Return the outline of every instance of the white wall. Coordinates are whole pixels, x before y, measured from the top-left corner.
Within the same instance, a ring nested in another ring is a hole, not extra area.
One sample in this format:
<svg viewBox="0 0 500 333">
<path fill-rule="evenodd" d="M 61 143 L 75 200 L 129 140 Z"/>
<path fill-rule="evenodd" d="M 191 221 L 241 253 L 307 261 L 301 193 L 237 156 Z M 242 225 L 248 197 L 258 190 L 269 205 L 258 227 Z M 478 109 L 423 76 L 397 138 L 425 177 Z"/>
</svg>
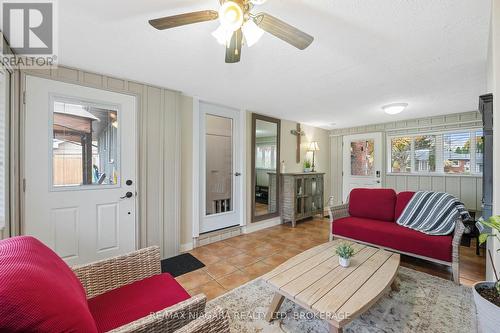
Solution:
<svg viewBox="0 0 500 333">
<path fill-rule="evenodd" d="M 493 0 L 492 5 L 492 21 L 489 54 L 488 76 L 489 88 L 494 96 L 494 142 L 496 143 L 500 142 L 500 56 L 500 0 Z M 494 214 L 500 214 L 500 145 L 495 143 L 494 148 L 494 200 L 493 204 Z M 500 254 L 495 250 L 500 249 L 500 243 L 495 240 L 492 245 L 494 259 L 497 270 L 500 270 Z M 487 279 L 493 280 L 494 276 L 490 263 L 487 260 Z"/>
</svg>

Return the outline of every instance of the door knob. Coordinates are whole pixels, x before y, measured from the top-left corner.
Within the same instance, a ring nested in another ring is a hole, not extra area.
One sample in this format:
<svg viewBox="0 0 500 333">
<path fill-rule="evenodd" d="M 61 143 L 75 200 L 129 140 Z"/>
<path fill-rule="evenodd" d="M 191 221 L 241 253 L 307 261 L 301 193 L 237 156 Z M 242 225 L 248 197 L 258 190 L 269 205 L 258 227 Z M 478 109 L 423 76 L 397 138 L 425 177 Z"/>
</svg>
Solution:
<svg viewBox="0 0 500 333">
<path fill-rule="evenodd" d="M 241 173 L 237 172 L 236 171 L 235 176 L 237 176 L 238 177 L 242 175 Z"/>
<path fill-rule="evenodd" d="M 132 192 L 128 192 L 124 195 L 126 196 L 121 197 L 120 199 L 132 198 L 133 197 L 133 193 Z"/>
</svg>

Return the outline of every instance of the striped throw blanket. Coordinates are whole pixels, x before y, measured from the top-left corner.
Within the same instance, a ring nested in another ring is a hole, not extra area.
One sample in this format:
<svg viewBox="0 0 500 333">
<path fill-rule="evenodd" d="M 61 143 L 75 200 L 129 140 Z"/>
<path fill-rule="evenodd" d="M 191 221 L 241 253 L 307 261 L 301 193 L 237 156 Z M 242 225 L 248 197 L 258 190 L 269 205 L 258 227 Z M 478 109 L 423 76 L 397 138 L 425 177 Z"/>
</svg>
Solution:
<svg viewBox="0 0 500 333">
<path fill-rule="evenodd" d="M 399 225 L 406 227 L 431 235 L 450 235 L 454 230 L 456 221 L 460 218 L 464 221 L 470 219 L 470 216 L 464 205 L 456 198 L 448 193 L 419 191 L 421 192 L 416 192 L 397 221 Z"/>
</svg>

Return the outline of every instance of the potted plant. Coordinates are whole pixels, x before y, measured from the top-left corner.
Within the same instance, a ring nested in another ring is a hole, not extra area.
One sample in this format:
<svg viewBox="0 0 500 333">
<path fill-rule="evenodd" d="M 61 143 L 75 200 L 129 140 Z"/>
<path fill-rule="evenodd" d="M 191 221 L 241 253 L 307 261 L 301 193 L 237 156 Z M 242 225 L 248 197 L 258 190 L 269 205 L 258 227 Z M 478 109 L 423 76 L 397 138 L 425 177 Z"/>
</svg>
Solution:
<svg viewBox="0 0 500 333">
<path fill-rule="evenodd" d="M 311 172 L 312 168 L 312 165 L 310 160 L 305 160 L 304 163 L 304 172 Z"/>
<path fill-rule="evenodd" d="M 478 315 L 479 321 L 484 333 L 497 332 L 500 325 L 500 280 L 490 250 L 488 250 L 488 254 L 495 276 L 496 281 L 492 282 L 481 282 L 474 284 L 473 293 Z M 500 216 L 493 216 L 487 221 L 481 220 L 478 223 L 493 230 L 493 233 L 482 233 L 479 238 L 481 245 L 490 237 L 495 238 L 500 241 L 499 233 L 500 231 Z"/>
<path fill-rule="evenodd" d="M 347 244 L 340 244 L 336 249 L 336 253 L 339 257 L 339 263 L 342 267 L 346 268 L 349 267 L 350 263 L 350 259 L 354 254 L 354 250 L 352 246 Z"/>
</svg>

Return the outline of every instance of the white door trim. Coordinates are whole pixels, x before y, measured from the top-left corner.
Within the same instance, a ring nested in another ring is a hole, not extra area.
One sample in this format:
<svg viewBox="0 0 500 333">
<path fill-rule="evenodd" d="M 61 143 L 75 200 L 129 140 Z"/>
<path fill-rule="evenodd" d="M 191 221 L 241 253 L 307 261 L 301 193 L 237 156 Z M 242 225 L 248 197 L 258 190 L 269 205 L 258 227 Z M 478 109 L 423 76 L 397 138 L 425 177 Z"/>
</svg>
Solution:
<svg viewBox="0 0 500 333">
<path fill-rule="evenodd" d="M 221 107 L 228 108 L 227 106 L 203 101 L 196 97 L 193 97 L 193 132 L 192 136 L 193 144 L 192 160 L 193 164 L 192 171 L 192 237 L 197 239 L 200 235 L 200 227 L 202 216 L 200 212 L 202 206 L 200 201 L 201 183 L 201 179 L 200 175 L 201 169 L 200 152 L 201 152 L 199 143 L 201 138 L 200 136 L 201 130 L 200 115 L 200 103 L 205 103 L 215 105 L 220 105 Z M 239 110 L 240 114 L 240 120 L 238 126 L 239 134 L 239 141 L 241 166 L 240 167 L 242 175 L 241 178 L 241 189 L 240 197 L 234 200 L 239 200 L 240 204 L 240 226 L 246 226 L 246 174 L 247 170 L 246 161 L 246 137 L 247 133 L 246 124 L 246 110 Z"/>
</svg>

